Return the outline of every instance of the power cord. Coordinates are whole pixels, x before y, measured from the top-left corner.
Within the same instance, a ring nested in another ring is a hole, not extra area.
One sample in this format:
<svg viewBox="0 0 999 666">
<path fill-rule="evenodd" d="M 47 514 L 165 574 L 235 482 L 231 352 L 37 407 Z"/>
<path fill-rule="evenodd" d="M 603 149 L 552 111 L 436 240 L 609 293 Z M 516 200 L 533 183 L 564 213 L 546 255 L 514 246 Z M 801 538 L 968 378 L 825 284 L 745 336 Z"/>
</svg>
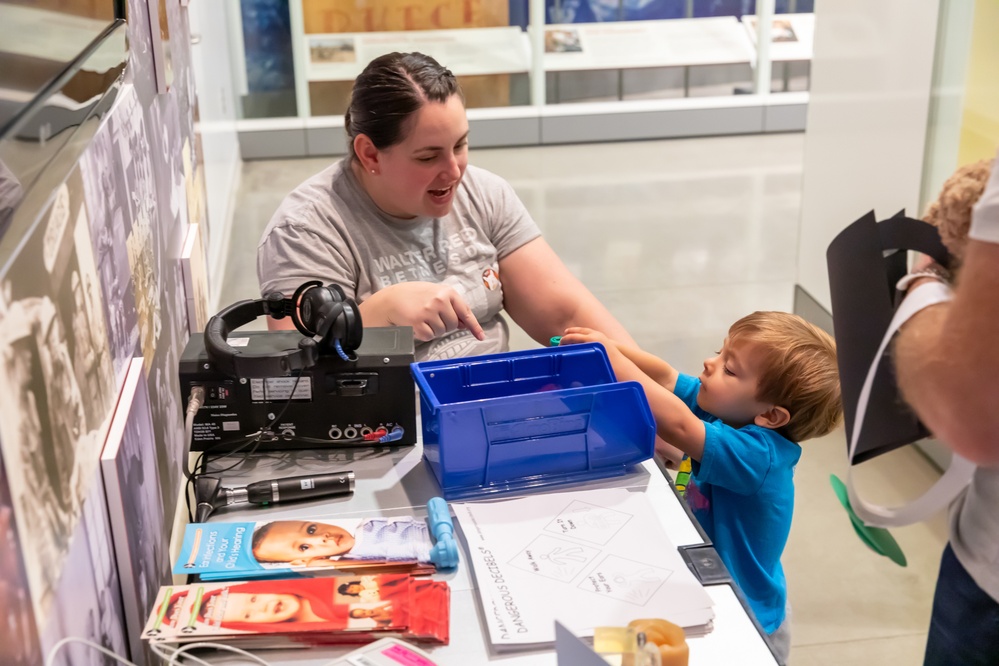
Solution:
<svg viewBox="0 0 999 666">
<path fill-rule="evenodd" d="M 136 664 L 120 656 L 109 649 L 103 646 L 86 639 L 74 637 L 66 637 L 57 642 L 51 649 L 48 654 L 45 662 L 45 666 L 53 666 L 60 650 L 65 646 L 71 643 L 81 644 L 97 650 L 105 655 L 114 659 L 119 663 L 129 666 L 137 666 Z"/>
<path fill-rule="evenodd" d="M 187 480 L 185 486 L 185 502 L 190 522 L 194 522 L 194 515 L 191 506 L 191 493 L 198 477 L 203 476 L 207 473 L 200 470 L 206 454 L 221 447 L 236 444 L 236 448 L 226 452 L 222 459 L 241 452 L 249 446 L 250 450 L 245 452 L 234 464 L 212 473 L 224 472 L 239 466 L 246 458 L 254 452 L 265 436 L 272 438 L 270 442 L 277 438 L 271 429 L 283 416 L 291 403 L 302 375 L 299 371 L 284 405 L 279 413 L 266 425 L 253 434 L 241 439 L 217 442 L 205 448 L 195 460 L 193 472 L 188 467 L 189 460 L 185 460 L 183 471 Z M 203 385 L 192 387 L 185 414 L 185 429 L 189 445 L 193 445 L 193 420 L 204 402 L 205 393 Z"/>
<path fill-rule="evenodd" d="M 175 666 L 185 664 L 197 664 L 201 666 L 213 666 L 213 663 L 194 655 L 188 654 L 189 650 L 204 648 L 214 649 L 239 655 L 261 666 L 275 666 L 256 654 L 223 643 L 211 642 L 187 643 L 180 647 L 163 643 L 149 643 L 150 650 L 170 666 Z M 50 650 L 45 661 L 45 666 L 53 666 L 60 651 L 68 644 L 79 644 L 98 651 L 117 662 L 126 666 L 138 666 L 134 663 L 107 648 L 90 640 L 77 637 L 66 637 L 57 642 Z"/>
</svg>

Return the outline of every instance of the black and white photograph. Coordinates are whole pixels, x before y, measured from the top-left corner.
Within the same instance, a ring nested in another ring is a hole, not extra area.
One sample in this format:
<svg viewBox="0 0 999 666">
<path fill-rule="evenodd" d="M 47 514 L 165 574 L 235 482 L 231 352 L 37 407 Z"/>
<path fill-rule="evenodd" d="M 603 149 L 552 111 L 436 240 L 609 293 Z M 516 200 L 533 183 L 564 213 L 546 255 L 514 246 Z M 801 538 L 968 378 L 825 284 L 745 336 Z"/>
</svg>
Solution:
<svg viewBox="0 0 999 666">
<path fill-rule="evenodd" d="M 106 332 L 79 170 L 75 170 L 60 187 L 0 277 L 0 338 L 6 342 L 0 363 L 0 395 L 10 396 L 0 402 L 0 431 L 17 523 L 33 525 L 23 536 L 23 548 L 32 556 L 24 560 L 38 624 L 45 618 L 84 500 L 93 479 L 117 390 Z"/>
<path fill-rule="evenodd" d="M 122 176 L 128 196 L 130 226 L 126 238 L 126 252 L 133 283 L 133 292 L 137 314 L 141 349 L 149 370 L 162 327 L 160 307 L 160 281 L 161 251 L 157 233 L 158 217 L 154 175 L 148 149 L 145 117 L 137 97 L 126 90 L 122 94 L 120 101 L 111 118 Z"/>
<path fill-rule="evenodd" d="M 171 66 L 173 78 L 170 89 L 170 96 L 174 98 L 177 108 L 194 111 L 193 119 L 197 121 L 197 96 L 191 63 L 190 32 L 188 13 L 177 0 L 160 0 L 165 10 L 165 16 L 161 11 L 161 20 L 165 20 L 169 30 Z M 185 113 L 186 121 L 191 122 L 191 114 Z"/>
<path fill-rule="evenodd" d="M 188 341 L 186 300 L 180 261 L 176 258 L 163 267 L 163 281 L 162 306 L 167 315 L 163 320 L 163 336 L 148 371 L 148 381 L 153 421 L 157 442 L 157 455 L 162 493 L 162 504 L 166 521 L 172 524 L 183 477 L 184 455 L 187 447 L 183 422 L 184 406 L 179 403 L 180 390 L 178 374 L 179 355 Z"/>
<path fill-rule="evenodd" d="M 170 525 L 164 519 L 156 452 L 156 445 L 147 382 L 141 357 L 135 357 L 129 367 L 101 459 L 103 477 L 121 587 L 132 660 L 139 665 L 154 663 L 139 637 L 151 610 L 159 587 L 170 583 L 169 540 Z"/>
<path fill-rule="evenodd" d="M 93 470 L 91 489 L 84 503 L 82 517 L 72 535 L 69 551 L 55 594 L 55 602 L 42 631 L 41 641 L 43 652 L 47 655 L 60 639 L 71 636 L 85 639 L 102 646 L 121 656 L 130 655 L 126 642 L 120 585 L 112 547 L 111 533 L 107 515 L 104 490 L 98 470 Z M 59 666 L 103 666 L 112 661 L 96 649 L 73 642 L 61 648 L 53 664 Z"/>
<path fill-rule="evenodd" d="M 166 14 L 166 4 L 174 0 L 146 0 L 149 29 L 151 40 L 155 82 L 157 94 L 167 94 L 173 84 L 172 50 L 170 42 L 170 29 Z"/>
<path fill-rule="evenodd" d="M 4 610 L 5 619 L 0 624 L 0 662 L 6 666 L 33 666 L 42 662 L 33 609 L 27 582 L 22 551 L 5 468 L 0 458 L 0 608 Z"/>
<path fill-rule="evenodd" d="M 153 36 L 150 26 L 149 6 L 146 0 L 127 0 L 127 20 L 126 25 L 129 55 L 126 72 L 127 80 L 133 83 L 137 95 L 142 105 L 147 107 L 157 94 L 153 45 Z"/>
<path fill-rule="evenodd" d="M 155 141 L 152 157 L 156 178 L 157 198 L 159 215 L 157 244 L 161 249 L 161 260 L 168 261 L 179 256 L 187 233 L 188 217 L 188 206 L 185 200 L 185 174 L 182 153 L 185 138 L 178 120 L 177 99 L 173 94 L 158 97 L 151 107 L 149 119 Z"/>
<path fill-rule="evenodd" d="M 110 341 L 110 349 L 116 377 L 120 380 L 138 349 L 139 333 L 135 299 L 129 281 L 130 270 L 126 243 L 129 196 L 122 171 L 117 168 L 117 153 L 110 122 L 106 122 L 96 134 L 81 160 L 81 170 L 90 222 L 90 229 L 98 275 L 103 295 L 104 315 Z"/>
</svg>

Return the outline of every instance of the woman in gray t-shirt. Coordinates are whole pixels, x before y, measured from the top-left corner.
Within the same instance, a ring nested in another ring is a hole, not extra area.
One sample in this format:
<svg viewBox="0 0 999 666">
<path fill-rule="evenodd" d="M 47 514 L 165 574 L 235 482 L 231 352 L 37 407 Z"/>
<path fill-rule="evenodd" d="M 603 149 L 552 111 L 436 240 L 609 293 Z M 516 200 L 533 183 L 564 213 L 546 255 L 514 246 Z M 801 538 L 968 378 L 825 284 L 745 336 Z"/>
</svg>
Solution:
<svg viewBox="0 0 999 666">
<path fill-rule="evenodd" d="M 266 229 L 258 247 L 257 268 L 262 293 L 281 291 L 287 296 L 309 279 L 338 284 L 359 304 L 365 326 L 411 325 L 417 340 L 417 360 L 473 355 L 507 350 L 509 333 L 499 310 L 505 309 L 532 338 L 543 344 L 569 326 L 588 326 L 602 331 L 615 340 L 632 341 L 625 329 L 567 268 L 541 236 L 537 226 L 508 183 L 496 175 L 468 165 L 468 126 L 462 93 L 453 74 L 427 55 L 393 53 L 374 59 L 356 79 L 345 120 L 349 155 L 299 186 L 282 203 Z M 270 320 L 271 328 L 291 328 L 289 319 Z"/>
</svg>

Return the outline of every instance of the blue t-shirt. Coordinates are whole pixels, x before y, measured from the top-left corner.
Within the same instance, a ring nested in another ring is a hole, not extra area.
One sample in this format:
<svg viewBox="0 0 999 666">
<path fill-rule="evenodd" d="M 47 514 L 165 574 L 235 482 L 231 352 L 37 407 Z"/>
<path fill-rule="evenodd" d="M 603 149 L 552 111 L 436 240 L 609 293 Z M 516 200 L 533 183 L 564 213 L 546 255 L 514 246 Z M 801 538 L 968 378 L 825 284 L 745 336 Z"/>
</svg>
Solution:
<svg viewBox="0 0 999 666">
<path fill-rule="evenodd" d="M 775 632 L 785 617 L 786 583 L 780 559 L 790 531 L 794 499 L 793 472 L 802 448 L 774 430 L 751 425 L 736 429 L 723 423 L 716 417 L 696 406 L 701 383 L 696 377 L 680 374 L 676 383 L 675 393 L 705 424 L 705 439 L 703 456 L 699 462 L 692 460 L 692 475 L 687 487 L 686 499 L 693 513 L 711 540 L 732 576 L 746 597 L 757 619 L 767 633 Z"/>
</svg>

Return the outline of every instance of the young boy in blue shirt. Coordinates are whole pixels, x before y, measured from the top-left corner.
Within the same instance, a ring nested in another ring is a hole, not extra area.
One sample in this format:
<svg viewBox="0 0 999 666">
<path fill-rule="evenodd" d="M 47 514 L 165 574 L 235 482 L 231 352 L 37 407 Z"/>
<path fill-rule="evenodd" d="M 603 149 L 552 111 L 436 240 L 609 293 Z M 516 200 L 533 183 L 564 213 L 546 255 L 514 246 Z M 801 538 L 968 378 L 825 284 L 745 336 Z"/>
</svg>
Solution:
<svg viewBox="0 0 999 666">
<path fill-rule="evenodd" d="M 756 312 L 733 323 L 718 355 L 705 360 L 699 377 L 684 375 L 659 358 L 634 347 L 616 343 L 588 328 L 568 328 L 559 343 L 603 342 L 618 380 L 640 382 L 644 387 L 662 439 L 688 454 L 692 461 L 692 474 L 686 492 L 687 502 L 748 601 L 761 625 L 785 660 L 790 646 L 790 627 L 785 623 L 786 583 L 780 559 L 789 534 L 794 499 L 793 472 L 802 451 L 797 442 L 825 435 L 837 427 L 842 413 L 835 344 L 831 336 L 796 315 L 779 312 Z"/>
</svg>

